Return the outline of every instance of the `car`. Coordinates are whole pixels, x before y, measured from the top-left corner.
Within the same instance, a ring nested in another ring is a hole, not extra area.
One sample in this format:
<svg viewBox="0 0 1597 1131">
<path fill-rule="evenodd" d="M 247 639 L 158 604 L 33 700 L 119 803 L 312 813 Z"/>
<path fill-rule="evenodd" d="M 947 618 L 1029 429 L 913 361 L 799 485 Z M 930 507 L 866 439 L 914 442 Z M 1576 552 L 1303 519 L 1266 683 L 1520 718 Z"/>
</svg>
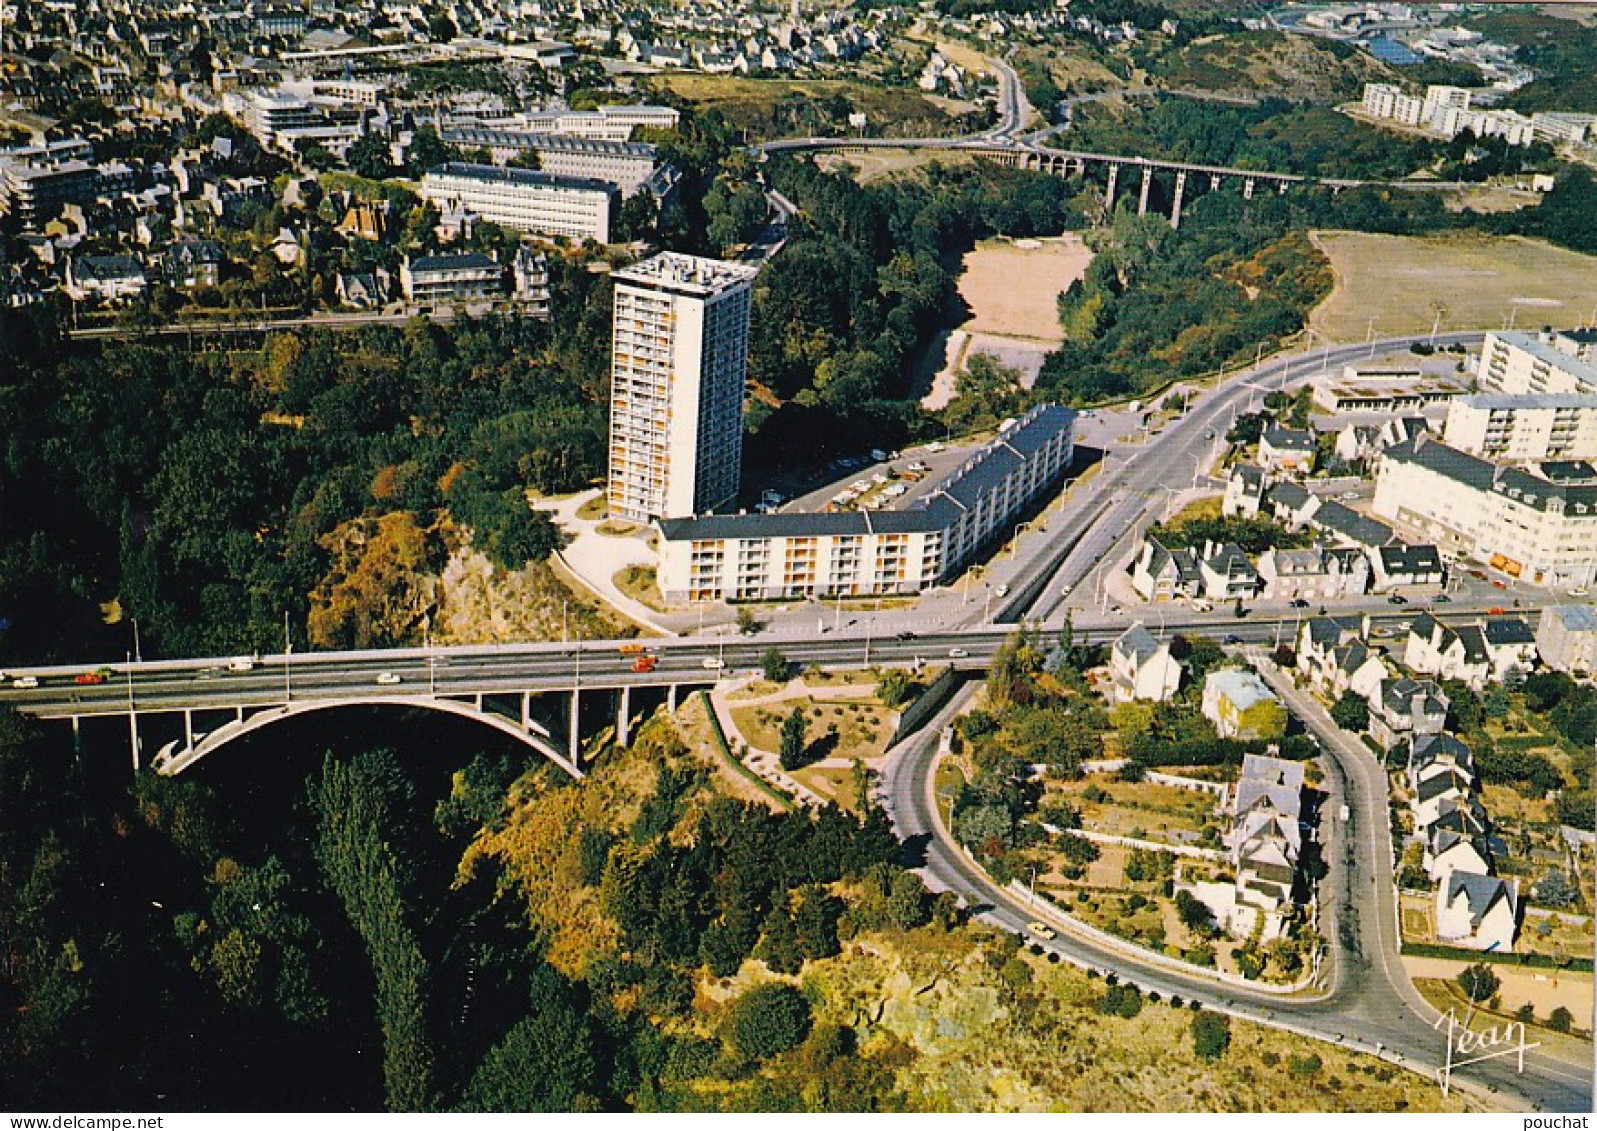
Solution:
<svg viewBox="0 0 1597 1131">
<path fill-rule="evenodd" d="M 79 685 L 98 685 L 107 682 L 107 676 L 98 671 L 92 671 L 79 674 L 75 678 L 74 682 Z"/>
<path fill-rule="evenodd" d="M 959 647 L 949 648 L 948 657 L 951 659 L 958 659 L 967 658 L 969 654 L 968 650 Z"/>
<path fill-rule="evenodd" d="M 1572 588 L 1567 591 L 1570 596 L 1582 597 L 1587 595 L 1588 591 L 1587 587 L 1583 586 Z"/>
<path fill-rule="evenodd" d="M 1507 587 L 1506 583 L 1498 579 L 1493 579 L 1491 583 L 1493 587 L 1502 590 L 1506 589 Z"/>
<path fill-rule="evenodd" d="M 1493 606 L 1487 610 L 1487 615 L 1495 616 L 1504 615 L 1505 611 L 1503 607 L 1499 606 Z"/>
<path fill-rule="evenodd" d="M 1355 491 L 1344 492 L 1341 496 L 1341 500 L 1348 501 L 1359 499 L 1359 492 Z"/>
<path fill-rule="evenodd" d="M 1442 593 L 1435 596 L 1433 603 L 1437 603 L 1442 604 L 1451 603 L 1451 598 L 1447 593 Z"/>
<path fill-rule="evenodd" d="M 1302 598 L 1298 598 L 1291 601 L 1290 606 L 1297 609 L 1305 609 L 1310 607 L 1310 602 Z"/>
<path fill-rule="evenodd" d="M 1001 598 L 1007 596 L 1010 591 L 1010 586 L 1007 584 L 1001 584 L 996 587 L 995 592 L 997 596 Z"/>
<path fill-rule="evenodd" d="M 633 661 L 631 665 L 631 670 L 635 673 L 646 673 L 654 670 L 657 663 L 657 658 L 647 654 L 637 656 Z"/>
<path fill-rule="evenodd" d="M 1231 646 L 1239 645 L 1243 643 L 1242 638 L 1235 634 L 1228 634 L 1224 637 L 1223 644 Z"/>
<path fill-rule="evenodd" d="M 235 673 L 248 672 L 252 670 L 255 666 L 255 661 L 252 657 L 244 656 L 242 657 L 237 657 L 229 661 L 228 666 L 228 670 Z"/>
<path fill-rule="evenodd" d="M 913 640 L 917 638 L 917 634 L 912 631 L 902 631 L 896 634 L 896 639 L 903 641 Z"/>
<path fill-rule="evenodd" d="M 39 687 L 39 679 L 34 676 L 19 676 L 11 679 L 11 687 L 18 689 L 33 689 Z"/>
<path fill-rule="evenodd" d="M 1215 431 L 1211 429 L 1204 432 L 1204 439 L 1213 439 L 1215 436 Z"/>
<path fill-rule="evenodd" d="M 620 654 L 625 656 L 632 655 L 641 655 L 647 650 L 644 644 L 636 641 L 632 641 L 620 645 L 618 650 Z"/>
<path fill-rule="evenodd" d="M 1399 606 L 1408 604 L 1408 600 L 1400 594 L 1393 594 L 1387 598 L 1389 604 Z"/>
<path fill-rule="evenodd" d="M 1384 638 L 1394 636 L 1394 631 L 1392 628 L 1383 626 L 1373 629 L 1371 633 L 1371 637 Z"/>
<path fill-rule="evenodd" d="M 701 661 L 701 667 L 706 670 L 710 670 L 719 671 L 724 669 L 726 665 L 724 660 L 714 656 L 704 657 Z"/>
<path fill-rule="evenodd" d="M 1467 571 L 1468 575 L 1478 580 L 1484 581 L 1488 580 L 1488 576 L 1483 571 L 1476 569 L 1471 569 Z"/>
<path fill-rule="evenodd" d="M 402 677 L 396 673 L 390 672 L 382 672 L 375 678 L 375 683 L 379 685 L 388 686 L 396 685 L 402 683 Z"/>
<path fill-rule="evenodd" d="M 1038 921 L 1027 922 L 1026 928 L 1029 932 L 1038 937 L 1047 940 L 1055 939 L 1057 934 L 1055 930 L 1045 924 Z"/>
</svg>

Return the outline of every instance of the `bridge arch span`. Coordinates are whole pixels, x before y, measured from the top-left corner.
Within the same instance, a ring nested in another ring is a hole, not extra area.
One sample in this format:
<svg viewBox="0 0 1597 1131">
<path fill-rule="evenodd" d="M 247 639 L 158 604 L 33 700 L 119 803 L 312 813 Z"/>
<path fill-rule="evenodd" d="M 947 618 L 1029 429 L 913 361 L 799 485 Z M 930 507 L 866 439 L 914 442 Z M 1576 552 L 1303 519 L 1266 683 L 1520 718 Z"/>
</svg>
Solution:
<svg viewBox="0 0 1597 1131">
<path fill-rule="evenodd" d="M 236 740 L 288 719 L 320 711 L 356 707 L 405 707 L 445 712 L 489 726 L 510 736 L 539 753 L 577 780 L 585 776 L 576 763 L 534 726 L 524 727 L 501 715 L 481 708 L 473 703 L 429 696 L 363 695 L 333 699 L 297 701 L 289 704 L 264 707 L 242 719 L 228 722 L 203 735 L 195 734 L 187 747 L 182 739 L 166 744 L 151 762 L 151 768 L 165 776 L 175 776 Z"/>
</svg>

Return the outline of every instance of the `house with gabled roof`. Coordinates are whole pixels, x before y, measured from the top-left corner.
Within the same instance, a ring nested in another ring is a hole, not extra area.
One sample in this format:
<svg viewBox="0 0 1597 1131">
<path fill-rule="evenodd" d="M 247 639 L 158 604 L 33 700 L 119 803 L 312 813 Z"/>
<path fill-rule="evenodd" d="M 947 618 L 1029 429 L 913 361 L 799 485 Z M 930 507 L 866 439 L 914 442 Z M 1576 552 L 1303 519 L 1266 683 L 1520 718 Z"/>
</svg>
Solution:
<svg viewBox="0 0 1597 1131">
<path fill-rule="evenodd" d="M 1145 600 L 1162 602 L 1202 594 L 1203 580 L 1196 557 L 1189 548 L 1168 549 L 1154 537 L 1146 536 L 1133 568 L 1132 581 L 1134 590 Z"/>
<path fill-rule="evenodd" d="M 1252 465 L 1239 464 L 1232 470 L 1222 502 L 1222 516 L 1252 518 L 1258 515 L 1265 489 L 1265 476 L 1261 469 Z"/>
<path fill-rule="evenodd" d="M 1259 590 L 1259 574 L 1245 552 L 1234 543 L 1217 543 L 1208 541 L 1198 556 L 1198 565 L 1205 597 L 1213 602 L 1253 597 Z"/>
<path fill-rule="evenodd" d="M 1432 544 L 1415 544 L 1392 543 L 1370 548 L 1367 552 L 1375 592 L 1384 593 L 1400 586 L 1439 585 L 1445 581 L 1445 567 L 1437 547 Z"/>
<path fill-rule="evenodd" d="M 1414 736 L 1441 733 L 1445 728 L 1450 702 L 1434 681 L 1400 678 L 1382 680 L 1369 702 L 1369 732 L 1376 742 L 1388 748 L 1400 740 Z"/>
<path fill-rule="evenodd" d="M 1432 826 L 1424 835 L 1423 865 L 1427 875 L 1433 882 L 1442 883 L 1451 872 L 1462 872 L 1483 875 L 1492 874 L 1491 858 L 1487 840 L 1484 836 L 1463 834 L 1451 829 Z"/>
<path fill-rule="evenodd" d="M 1307 524 L 1321 505 L 1320 499 L 1295 482 L 1284 481 L 1273 484 L 1265 491 L 1260 509 L 1291 529 L 1297 529 Z"/>
<path fill-rule="evenodd" d="M 1303 836 L 1300 821 L 1305 770 L 1302 763 L 1250 754 L 1244 757 L 1241 773 L 1231 798 L 1232 826 L 1224 839 L 1236 874 L 1231 884 L 1208 881 L 1181 885 L 1209 908 L 1219 925 L 1236 938 L 1248 938 L 1256 932 L 1265 941 L 1282 935 L 1288 912 L 1291 908 Z"/>
<path fill-rule="evenodd" d="M 1435 910 L 1436 938 L 1445 944 L 1474 950 L 1508 953 L 1513 951 L 1518 919 L 1517 881 L 1512 884 L 1496 877 L 1459 871 L 1449 873 L 1438 887 Z"/>
<path fill-rule="evenodd" d="M 1477 690 L 1484 686 L 1491 667 L 1481 631 L 1474 625 L 1462 625 L 1457 628 L 1445 624 L 1430 613 L 1422 613 L 1411 623 L 1403 655 L 1403 663 L 1413 673 L 1445 679 L 1461 680 Z"/>
<path fill-rule="evenodd" d="M 1137 700 L 1165 701 L 1175 694 L 1179 687 L 1183 670 L 1181 664 L 1171 656 L 1169 642 L 1157 639 L 1138 621 L 1115 640 L 1110 649 L 1111 693 L 1117 702 Z"/>
<path fill-rule="evenodd" d="M 1258 446 L 1258 464 L 1263 470 L 1305 474 L 1312 470 L 1316 452 L 1315 437 L 1311 431 L 1269 426 L 1263 431 Z"/>
</svg>

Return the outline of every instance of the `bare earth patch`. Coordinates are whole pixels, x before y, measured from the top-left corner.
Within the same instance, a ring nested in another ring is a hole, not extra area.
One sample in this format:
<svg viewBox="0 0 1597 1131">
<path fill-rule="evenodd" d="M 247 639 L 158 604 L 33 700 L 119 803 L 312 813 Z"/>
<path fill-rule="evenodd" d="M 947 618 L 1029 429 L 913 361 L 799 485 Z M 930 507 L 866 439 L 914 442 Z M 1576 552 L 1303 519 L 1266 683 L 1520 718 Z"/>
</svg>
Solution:
<svg viewBox="0 0 1597 1131">
<path fill-rule="evenodd" d="M 1310 323 L 1336 341 L 1363 340 L 1372 323 L 1377 337 L 1429 332 L 1439 312 L 1441 329 L 1502 326 L 1517 306 L 1516 325 L 1573 324 L 1589 313 L 1590 297 L 1597 292 L 1597 258 L 1520 237 L 1492 237 L 1473 234 L 1439 237 L 1409 237 L 1347 232 L 1316 232 L 1310 238 L 1330 260 L 1338 280 L 1332 293 L 1314 312 Z"/>
</svg>

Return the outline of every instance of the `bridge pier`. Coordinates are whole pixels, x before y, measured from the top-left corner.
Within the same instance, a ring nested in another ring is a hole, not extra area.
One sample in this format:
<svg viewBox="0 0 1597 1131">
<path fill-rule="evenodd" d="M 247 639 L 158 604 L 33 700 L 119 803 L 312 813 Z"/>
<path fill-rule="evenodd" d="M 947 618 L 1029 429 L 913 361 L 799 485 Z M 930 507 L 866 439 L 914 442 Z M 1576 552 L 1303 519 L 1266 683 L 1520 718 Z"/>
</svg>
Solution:
<svg viewBox="0 0 1597 1131">
<path fill-rule="evenodd" d="M 1290 182 L 1284 181 L 1277 181 L 1278 195 L 1284 195 L 1288 190 Z"/>
<path fill-rule="evenodd" d="M 630 687 L 625 685 L 620 690 L 618 701 L 618 708 L 615 732 L 615 742 L 618 747 L 625 747 L 630 745 Z"/>
<path fill-rule="evenodd" d="M 1188 173 L 1184 170 L 1179 170 L 1176 178 L 1171 219 L 1173 229 L 1178 231 L 1180 224 L 1183 199 Z"/>
<path fill-rule="evenodd" d="M 1151 184 L 1151 165 L 1146 164 L 1142 165 L 1142 177 L 1139 195 L 1138 216 L 1146 216 Z"/>
<path fill-rule="evenodd" d="M 531 692 L 523 692 L 521 696 L 521 711 L 520 724 L 524 732 L 531 729 Z"/>
<path fill-rule="evenodd" d="M 1209 176 L 1209 188 L 1211 192 L 1219 189 L 1222 179 L 1219 174 L 1210 173 Z"/>
<path fill-rule="evenodd" d="M 1244 183 L 1243 196 L 1244 200 L 1252 200 L 1255 188 L 1255 179 L 1250 177 L 1245 179 Z"/>
<path fill-rule="evenodd" d="M 571 695 L 568 730 L 569 734 L 569 745 L 568 754 L 572 765 L 580 767 L 580 723 L 579 719 L 580 697 L 580 689 L 574 688 Z"/>
<path fill-rule="evenodd" d="M 186 748 L 192 749 L 194 745 L 193 716 L 192 709 L 186 709 L 183 711 L 184 716 Z"/>
<path fill-rule="evenodd" d="M 1120 166 L 1118 163 L 1111 163 L 1109 169 L 1105 199 L 1105 213 L 1106 219 L 1113 213 L 1114 203 Z"/>
</svg>

